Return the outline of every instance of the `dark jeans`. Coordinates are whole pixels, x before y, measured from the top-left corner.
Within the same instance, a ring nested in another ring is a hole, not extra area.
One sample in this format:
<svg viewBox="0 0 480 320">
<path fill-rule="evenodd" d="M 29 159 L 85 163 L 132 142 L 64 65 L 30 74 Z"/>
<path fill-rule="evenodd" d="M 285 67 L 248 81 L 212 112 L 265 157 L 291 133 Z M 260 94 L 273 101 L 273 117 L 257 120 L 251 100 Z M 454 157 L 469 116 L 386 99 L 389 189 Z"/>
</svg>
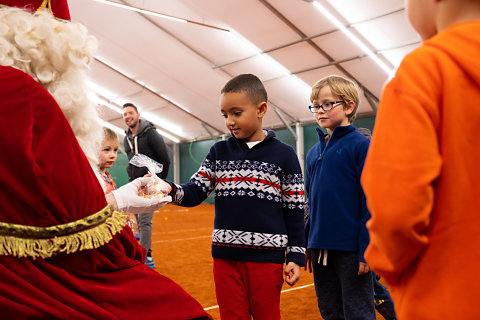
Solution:
<svg viewBox="0 0 480 320">
<path fill-rule="evenodd" d="M 396 316 L 394 308 L 394 304 L 388 291 L 386 287 L 382 285 L 379 281 L 380 277 L 373 272 L 373 285 L 374 291 L 375 307 L 378 312 L 387 320 L 395 320 Z"/>
<path fill-rule="evenodd" d="M 319 250 L 311 249 L 311 255 L 315 287 L 318 305 L 321 315 L 326 320 L 337 320 L 341 319 L 356 320 L 375 320 L 376 318 L 374 303 L 372 273 L 358 275 L 359 265 L 356 252 L 349 252 L 329 250 L 326 260 L 322 254 L 320 263 L 318 263 L 320 252 Z"/>
</svg>

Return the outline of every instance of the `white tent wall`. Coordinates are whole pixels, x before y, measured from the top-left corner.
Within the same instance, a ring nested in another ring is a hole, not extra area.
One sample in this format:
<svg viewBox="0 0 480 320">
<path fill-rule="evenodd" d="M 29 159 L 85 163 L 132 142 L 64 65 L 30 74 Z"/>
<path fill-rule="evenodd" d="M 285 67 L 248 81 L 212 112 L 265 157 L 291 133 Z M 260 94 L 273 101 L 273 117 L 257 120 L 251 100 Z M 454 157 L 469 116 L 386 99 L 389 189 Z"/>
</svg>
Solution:
<svg viewBox="0 0 480 320">
<path fill-rule="evenodd" d="M 126 102 L 132 102 L 139 107 L 142 117 L 152 122 L 165 133 L 165 141 L 184 143 L 218 138 L 229 134 L 220 115 L 218 103 L 220 90 L 229 79 L 240 73 L 254 73 L 263 81 L 269 96 L 269 111 L 264 121 L 265 128 L 291 128 L 294 133 L 296 127 L 313 125 L 313 117 L 307 108 L 309 104 L 309 89 L 318 79 L 331 74 L 343 75 L 356 81 L 360 89 L 361 97 L 357 118 L 374 118 L 382 89 L 404 56 L 420 44 L 420 39 L 409 25 L 405 15 L 403 0 L 190 0 L 69 0 L 72 20 L 84 24 L 99 43 L 98 52 L 91 68 L 92 89 L 99 95 L 100 114 L 103 120 L 124 130 L 121 106 Z M 188 20 L 186 23 L 163 18 L 151 13 L 159 13 Z M 370 53 L 367 53 L 351 39 L 353 34 Z M 322 10 L 326 11 L 334 20 L 329 19 Z"/>
</svg>

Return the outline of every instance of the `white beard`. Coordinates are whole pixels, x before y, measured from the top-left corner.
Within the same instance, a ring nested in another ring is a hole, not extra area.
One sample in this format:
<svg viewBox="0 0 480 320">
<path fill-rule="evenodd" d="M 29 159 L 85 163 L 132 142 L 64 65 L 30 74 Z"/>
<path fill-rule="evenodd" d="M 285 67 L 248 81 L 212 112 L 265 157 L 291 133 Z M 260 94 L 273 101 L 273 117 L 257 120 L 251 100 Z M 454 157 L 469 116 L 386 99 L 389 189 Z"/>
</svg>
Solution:
<svg viewBox="0 0 480 320">
<path fill-rule="evenodd" d="M 89 35 L 85 27 L 77 23 L 72 22 L 58 21 L 45 11 L 34 15 L 21 9 L 0 7 L 0 65 L 11 66 L 23 71 L 31 76 L 52 94 L 66 117 L 80 145 L 93 168 L 96 168 L 98 161 L 98 154 L 103 133 L 102 127 L 98 121 L 98 115 L 97 108 L 88 95 L 89 89 L 86 81 L 89 62 L 92 60 L 97 47 L 97 40 Z"/>
<path fill-rule="evenodd" d="M 48 89 L 56 100 L 62 110 L 74 133 L 80 145 L 91 165 L 96 168 L 98 163 L 98 154 L 100 149 L 103 136 L 103 129 L 99 121 L 97 106 L 91 100 L 88 94 L 89 90 L 86 83 L 86 78 L 77 75 L 64 80 L 57 84 L 52 84 L 53 90 Z"/>
</svg>

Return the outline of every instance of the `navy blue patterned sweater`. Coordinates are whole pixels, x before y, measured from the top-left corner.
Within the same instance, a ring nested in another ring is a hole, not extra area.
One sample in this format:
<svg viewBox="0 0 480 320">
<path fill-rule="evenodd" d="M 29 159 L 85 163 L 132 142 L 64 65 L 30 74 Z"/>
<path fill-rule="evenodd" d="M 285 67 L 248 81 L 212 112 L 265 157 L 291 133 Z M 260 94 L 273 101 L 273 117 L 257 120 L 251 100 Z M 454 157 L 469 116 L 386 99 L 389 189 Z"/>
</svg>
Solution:
<svg viewBox="0 0 480 320">
<path fill-rule="evenodd" d="M 180 185 L 172 184 L 173 189 L 171 193 L 174 203 L 183 206 L 194 206 L 200 204 L 213 190 L 215 193 L 215 218 L 212 239 L 212 257 L 217 258 L 262 262 L 284 263 L 292 261 L 301 266 L 305 264 L 305 248 L 303 214 L 304 198 L 304 188 L 301 170 L 296 154 L 292 148 L 276 139 L 273 131 L 268 131 L 266 138 L 250 149 L 244 141 L 232 137 L 227 140 L 218 142 L 213 145 L 198 171 L 192 177 L 188 183 Z"/>
</svg>

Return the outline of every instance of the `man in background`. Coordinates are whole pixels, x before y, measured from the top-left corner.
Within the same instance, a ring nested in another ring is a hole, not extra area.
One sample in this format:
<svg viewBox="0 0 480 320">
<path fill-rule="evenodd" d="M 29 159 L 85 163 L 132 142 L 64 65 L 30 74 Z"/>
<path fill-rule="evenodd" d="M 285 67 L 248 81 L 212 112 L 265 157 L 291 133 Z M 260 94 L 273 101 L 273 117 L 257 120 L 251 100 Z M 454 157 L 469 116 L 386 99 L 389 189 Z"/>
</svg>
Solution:
<svg viewBox="0 0 480 320">
<path fill-rule="evenodd" d="M 145 120 L 141 120 L 137 107 L 132 103 L 125 103 L 123 106 L 123 119 L 128 127 L 124 141 L 124 148 L 129 160 L 137 153 L 143 154 L 163 165 L 163 170 L 158 176 L 163 179 L 167 178 L 170 161 L 165 143 L 162 136 L 156 130 L 155 126 L 151 123 Z M 147 253 L 145 264 L 152 268 L 155 267 L 152 255 L 151 243 L 152 233 L 152 224 L 153 212 L 139 215 L 135 215 L 137 221 L 140 240 L 140 244 L 146 249 Z M 142 177 L 149 172 L 146 167 L 139 167 L 129 164 L 127 168 L 127 172 L 129 177 L 129 181 L 132 181 L 139 177 Z"/>
</svg>

